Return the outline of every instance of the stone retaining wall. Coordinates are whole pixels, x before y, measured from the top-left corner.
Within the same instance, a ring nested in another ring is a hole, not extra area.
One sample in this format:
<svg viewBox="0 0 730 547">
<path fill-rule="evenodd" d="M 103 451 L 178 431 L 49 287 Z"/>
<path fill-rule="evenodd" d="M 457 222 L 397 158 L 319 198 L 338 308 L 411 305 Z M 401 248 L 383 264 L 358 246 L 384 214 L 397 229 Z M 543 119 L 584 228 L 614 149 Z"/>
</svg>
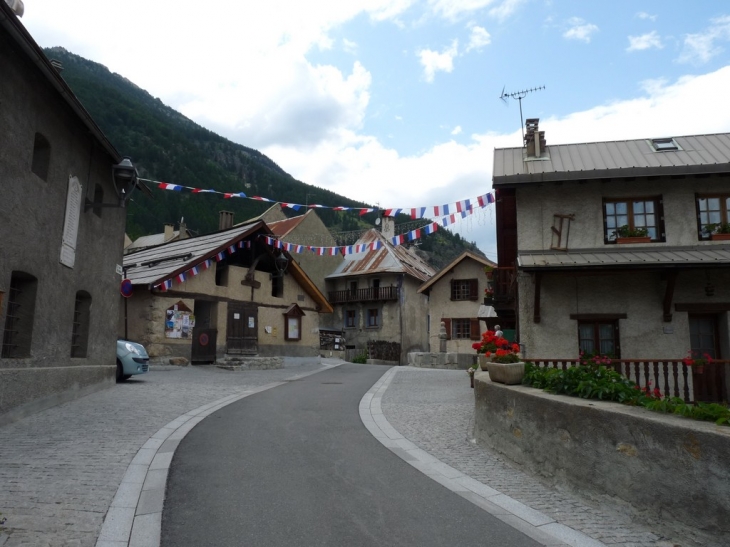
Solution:
<svg viewBox="0 0 730 547">
<path fill-rule="evenodd" d="M 476 364 L 477 354 L 473 352 L 468 354 L 460 353 L 436 353 L 414 352 L 408 354 L 408 364 L 415 367 L 426 368 L 453 369 L 460 369 L 465 370 Z"/>
<path fill-rule="evenodd" d="M 615 403 L 553 395 L 527 386 L 508 386 L 492 383 L 487 373 L 477 372 L 475 376 L 475 436 L 479 443 L 491 448 L 555 485 L 567 485 L 578 491 L 614 496 L 629 503 L 638 511 L 651 518 L 674 519 L 687 525 L 716 534 L 730 534 L 730 428 Z"/>
</svg>

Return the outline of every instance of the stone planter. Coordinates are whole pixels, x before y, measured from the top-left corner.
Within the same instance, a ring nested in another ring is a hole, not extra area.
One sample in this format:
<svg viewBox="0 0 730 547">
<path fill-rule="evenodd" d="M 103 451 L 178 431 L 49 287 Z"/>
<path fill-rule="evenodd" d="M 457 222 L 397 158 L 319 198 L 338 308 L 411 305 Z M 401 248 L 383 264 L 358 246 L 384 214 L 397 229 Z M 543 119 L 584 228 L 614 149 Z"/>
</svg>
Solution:
<svg viewBox="0 0 730 547">
<path fill-rule="evenodd" d="M 525 362 L 511 363 L 502 363 L 488 362 L 487 366 L 490 378 L 492 382 L 510 385 L 521 384 L 525 373 Z"/>
<path fill-rule="evenodd" d="M 718 233 L 714 234 L 711 234 L 711 240 L 715 241 L 720 240 L 724 240 L 725 241 L 730 240 L 730 234 L 726 233 Z"/>
<path fill-rule="evenodd" d="M 488 370 L 487 366 L 489 362 L 484 354 L 478 354 L 477 357 L 477 363 L 479 367 L 482 371 L 488 371 Z"/>
</svg>

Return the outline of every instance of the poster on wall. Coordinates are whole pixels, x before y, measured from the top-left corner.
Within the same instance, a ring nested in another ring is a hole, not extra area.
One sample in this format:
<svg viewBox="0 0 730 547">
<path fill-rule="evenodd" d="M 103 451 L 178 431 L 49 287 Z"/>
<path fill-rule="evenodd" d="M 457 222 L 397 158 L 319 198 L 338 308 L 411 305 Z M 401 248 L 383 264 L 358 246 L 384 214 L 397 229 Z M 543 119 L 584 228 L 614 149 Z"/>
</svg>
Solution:
<svg viewBox="0 0 730 547">
<path fill-rule="evenodd" d="M 195 325 L 195 317 L 191 310 L 181 301 L 166 310 L 165 331 L 165 338 L 188 339 L 192 338 L 192 331 Z"/>
</svg>

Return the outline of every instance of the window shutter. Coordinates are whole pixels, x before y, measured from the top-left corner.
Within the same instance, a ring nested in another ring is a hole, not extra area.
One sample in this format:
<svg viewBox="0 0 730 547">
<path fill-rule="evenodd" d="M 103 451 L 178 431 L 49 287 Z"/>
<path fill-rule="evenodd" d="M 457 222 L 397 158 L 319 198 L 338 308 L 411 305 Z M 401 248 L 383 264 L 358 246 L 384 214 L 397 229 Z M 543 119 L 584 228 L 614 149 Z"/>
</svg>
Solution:
<svg viewBox="0 0 730 547">
<path fill-rule="evenodd" d="M 444 322 L 446 333 L 446 339 L 449 340 L 452 338 L 451 325 L 451 319 L 449 318 L 442 318 L 443 323 Z"/>
<path fill-rule="evenodd" d="M 450 282 L 450 298 L 452 301 L 456 298 L 455 297 L 454 280 L 452 279 Z"/>
<path fill-rule="evenodd" d="M 478 290 L 478 280 L 476 279 L 470 279 L 469 282 L 470 289 L 469 290 L 469 298 L 471 301 L 475 301 L 479 299 Z"/>
<path fill-rule="evenodd" d="M 471 340 L 481 340 L 480 331 L 480 324 L 478 318 L 472 318 L 470 325 L 470 336 Z"/>
</svg>

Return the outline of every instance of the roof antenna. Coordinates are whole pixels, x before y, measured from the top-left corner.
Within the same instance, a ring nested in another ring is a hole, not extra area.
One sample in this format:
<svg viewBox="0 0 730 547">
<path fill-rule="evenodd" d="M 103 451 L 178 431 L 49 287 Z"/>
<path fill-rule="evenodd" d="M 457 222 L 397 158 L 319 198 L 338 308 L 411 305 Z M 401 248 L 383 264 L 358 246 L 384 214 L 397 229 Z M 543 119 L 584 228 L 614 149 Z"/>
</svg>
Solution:
<svg viewBox="0 0 730 547">
<path fill-rule="evenodd" d="M 501 94 L 499 98 L 507 104 L 507 98 L 510 98 L 518 100 L 520 109 L 522 139 L 524 143 L 524 123 L 521 102 L 523 98 L 525 98 L 528 93 L 546 89 L 544 85 L 543 86 L 532 88 L 510 93 L 506 93 L 504 86 Z"/>
</svg>

